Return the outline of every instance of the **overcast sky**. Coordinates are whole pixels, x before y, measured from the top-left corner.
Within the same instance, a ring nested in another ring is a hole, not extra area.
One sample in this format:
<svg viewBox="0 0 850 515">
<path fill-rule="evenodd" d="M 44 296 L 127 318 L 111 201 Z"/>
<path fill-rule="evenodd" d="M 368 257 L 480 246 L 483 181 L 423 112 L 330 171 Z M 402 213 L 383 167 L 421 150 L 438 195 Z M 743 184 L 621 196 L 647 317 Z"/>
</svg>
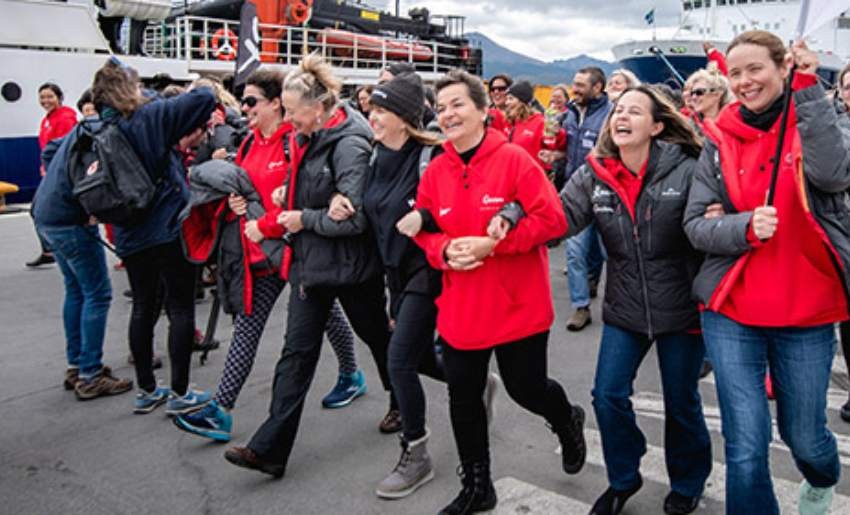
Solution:
<svg viewBox="0 0 850 515">
<path fill-rule="evenodd" d="M 671 35 L 678 25 L 681 0 L 488 0 L 482 1 L 466 0 L 401 0 L 401 12 L 405 15 L 410 7 L 427 7 L 432 14 L 455 14 L 466 16 L 466 31 L 479 31 L 506 48 L 546 61 L 586 54 L 612 61 L 611 46 L 626 41 L 651 37 L 652 31 L 644 20 L 644 15 L 654 7 L 658 36 Z M 394 0 L 383 3 L 379 0 L 365 0 L 371 5 L 393 12 L 395 8 Z"/>
</svg>

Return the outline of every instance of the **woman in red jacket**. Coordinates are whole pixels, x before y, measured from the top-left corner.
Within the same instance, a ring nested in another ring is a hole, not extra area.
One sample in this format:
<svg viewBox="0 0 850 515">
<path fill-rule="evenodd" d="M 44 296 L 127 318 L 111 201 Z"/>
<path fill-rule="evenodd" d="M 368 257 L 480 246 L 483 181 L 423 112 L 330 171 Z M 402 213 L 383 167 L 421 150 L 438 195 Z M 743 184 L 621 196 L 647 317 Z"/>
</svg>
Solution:
<svg viewBox="0 0 850 515">
<path fill-rule="evenodd" d="M 57 84 L 48 82 L 41 85 L 38 91 L 40 104 L 46 112 L 45 117 L 41 120 L 38 138 L 39 150 L 43 151 L 49 141 L 64 137 L 77 124 L 77 114 L 75 110 L 62 104 L 64 97 L 63 91 Z M 31 261 L 27 262 L 26 266 L 32 268 L 56 262 L 53 256 L 39 235 L 39 240 L 42 250 L 41 254 Z M 40 168 L 40 172 L 43 177 L 45 173 L 43 164 Z"/>
<path fill-rule="evenodd" d="M 196 412 L 178 416 L 174 424 L 182 430 L 218 441 L 230 441 L 232 422 L 231 411 L 252 367 L 261 338 L 270 313 L 286 284 L 280 273 L 280 263 L 270 263 L 260 244 L 264 239 L 282 239 L 286 230 L 275 222 L 282 209 L 273 204 L 272 192 L 286 180 L 288 165 L 284 142 L 292 130 L 292 123 L 285 122 L 280 96 L 285 75 L 277 71 L 264 69 L 255 72 L 247 79 L 242 104 L 251 131 L 237 154 L 236 163 L 244 168 L 261 199 L 266 212 L 264 216 L 256 220 L 242 219 L 242 224 L 245 236 L 242 240 L 245 260 L 249 264 L 244 283 L 245 292 L 242 311 L 234 317 L 233 336 L 215 397 L 207 406 Z M 357 370 L 354 358 L 352 331 L 339 306 L 335 302 L 325 330 L 340 362 L 340 384 L 344 385 L 335 405 L 324 403 L 326 407 L 342 407 L 366 391 L 362 372 Z M 243 217 L 248 210 L 245 198 L 231 193 L 228 203 L 233 217 Z"/>
<path fill-rule="evenodd" d="M 430 211 L 441 233 L 419 233 L 414 239 L 424 250 L 431 266 L 443 271 L 443 290 L 438 300 L 437 328 L 443 344 L 452 424 L 462 466 L 463 489 L 455 499 L 439 513 L 446 515 L 464 514 L 493 508 L 497 501 L 490 476 L 488 432 L 483 396 L 491 355 L 495 353 L 508 394 L 523 407 L 546 418 L 563 446 L 563 470 L 575 474 L 582 468 L 586 454 L 583 435 L 584 413 L 579 406 L 571 406 L 561 385 L 547 377 L 547 339 L 554 315 L 549 279 L 546 243 L 566 232 L 566 222 L 553 186 L 526 152 L 511 143 L 498 131 L 486 128 L 487 95 L 479 79 L 463 71 L 454 69 L 436 83 L 438 122 L 448 140 L 441 155 L 432 160 L 419 185 L 416 207 Z M 498 242 L 485 234 L 488 221 L 505 203 L 519 200 L 528 214 L 506 238 Z"/>
<path fill-rule="evenodd" d="M 510 87 L 507 97 L 507 119 L 510 126 L 508 133 L 508 140 L 512 143 L 519 145 L 549 174 L 552 168 L 551 164 L 541 159 L 541 151 L 556 151 L 560 149 L 566 150 L 566 134 L 563 128 L 559 127 L 554 137 L 547 138 L 545 129 L 546 121 L 545 116 L 533 108 L 531 104 L 534 99 L 534 88 L 528 81 L 519 81 Z"/>
<path fill-rule="evenodd" d="M 834 323 L 848 319 L 848 266 L 850 262 L 850 233 L 845 202 L 850 176 L 850 123 L 838 118 L 815 74 L 818 57 L 800 42 L 792 47 L 790 55 L 779 38 L 767 31 L 748 31 L 737 36 L 728 47 L 727 61 L 732 92 L 740 100 L 725 107 L 713 123 L 705 123 L 707 142 L 695 173 L 684 218 L 684 228 L 694 246 L 707 254 L 694 283 L 694 294 L 704 306 L 702 328 L 709 357 L 714 367 L 726 449 L 726 513 L 779 514 L 770 474 L 771 415 L 762 378 L 769 366 L 773 380 L 779 433 L 804 478 L 800 490 L 799 509 L 802 514 L 827 514 L 841 467 L 835 438 L 827 427 L 826 400 L 836 343 Z M 796 66 L 784 140 L 772 206 L 766 203 L 778 143 L 787 79 L 793 62 Z M 706 210 L 714 203 L 723 203 L 723 213 L 706 219 Z"/>
</svg>

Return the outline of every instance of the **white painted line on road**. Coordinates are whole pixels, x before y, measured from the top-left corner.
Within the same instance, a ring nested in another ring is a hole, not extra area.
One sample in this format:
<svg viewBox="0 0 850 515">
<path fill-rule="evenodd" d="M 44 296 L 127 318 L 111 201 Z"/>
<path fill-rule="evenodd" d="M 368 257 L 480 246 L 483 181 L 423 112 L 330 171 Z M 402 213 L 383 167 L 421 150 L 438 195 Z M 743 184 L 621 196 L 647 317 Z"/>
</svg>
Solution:
<svg viewBox="0 0 850 515">
<path fill-rule="evenodd" d="M 512 477 L 503 477 L 493 483 L 497 491 L 498 501 L 497 507 L 489 513 L 496 515 L 541 514 L 586 515 L 589 511 L 591 506 L 582 502 L 522 481 Z"/>
<path fill-rule="evenodd" d="M 664 451 L 662 447 L 647 444 L 647 452 L 641 460 L 640 472 L 644 479 L 664 485 L 670 485 L 665 462 Z M 780 478 L 772 477 L 774 491 L 777 497 L 781 513 L 796 513 L 799 488 L 799 483 Z M 711 473 L 706 482 L 703 498 L 712 500 L 725 505 L 725 464 L 714 460 Z M 600 433 L 595 429 L 585 428 L 585 435 L 587 446 L 587 462 L 605 468 Z M 835 493 L 833 499 L 831 513 L 850 513 L 850 497 Z M 559 446 L 555 451 L 559 455 L 561 451 Z"/>
</svg>

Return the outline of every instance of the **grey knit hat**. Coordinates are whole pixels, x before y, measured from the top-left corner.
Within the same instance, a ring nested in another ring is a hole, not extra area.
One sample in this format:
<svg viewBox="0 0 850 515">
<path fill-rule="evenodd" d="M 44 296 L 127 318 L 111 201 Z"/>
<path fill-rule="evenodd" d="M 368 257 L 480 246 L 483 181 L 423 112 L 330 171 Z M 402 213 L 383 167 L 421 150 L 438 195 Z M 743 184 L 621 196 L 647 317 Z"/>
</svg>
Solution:
<svg viewBox="0 0 850 515">
<path fill-rule="evenodd" d="M 372 93 L 369 101 L 374 105 L 382 107 L 394 113 L 415 128 L 420 128 L 424 106 L 424 90 L 421 78 L 416 73 L 404 73 L 383 84 L 377 86 Z"/>
<path fill-rule="evenodd" d="M 530 82 L 526 81 L 518 81 L 511 86 L 508 91 L 508 94 L 512 95 L 525 104 L 531 104 L 534 97 L 534 89 Z"/>
</svg>

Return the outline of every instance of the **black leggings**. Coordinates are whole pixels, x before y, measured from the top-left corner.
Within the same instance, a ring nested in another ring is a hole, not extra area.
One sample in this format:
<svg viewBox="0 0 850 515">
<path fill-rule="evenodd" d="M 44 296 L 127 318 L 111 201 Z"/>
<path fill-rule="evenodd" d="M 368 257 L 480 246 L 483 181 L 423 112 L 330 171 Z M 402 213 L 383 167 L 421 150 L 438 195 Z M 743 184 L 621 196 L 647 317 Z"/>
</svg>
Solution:
<svg viewBox="0 0 850 515">
<path fill-rule="evenodd" d="M 481 350 L 457 350 L 447 343 L 443 346 L 444 363 L 449 387 L 451 422 L 461 463 L 489 462 L 489 445 L 485 406 L 482 398 L 487 379 L 490 356 L 495 351 L 498 367 L 509 396 L 524 408 L 543 417 L 554 427 L 563 427 L 570 421 L 572 408 L 561 385 L 547 376 L 547 349 L 548 331 L 512 342 Z"/>
<path fill-rule="evenodd" d="M 290 276 L 291 286 L 284 346 L 275 370 L 269 416 L 253 436 L 248 446 L 269 463 L 286 464 L 294 444 L 305 399 L 314 376 L 322 347 L 323 335 L 334 300 L 338 299 L 355 332 L 370 348 L 384 388 L 390 391 L 390 383 L 387 371 L 387 352 L 390 336 L 383 277 L 378 276 L 363 283 L 345 286 L 322 286 L 301 288 L 298 276 L 294 273 Z"/>
<path fill-rule="evenodd" d="M 840 336 L 842 351 L 845 362 L 847 369 L 849 375 L 850 373 L 850 322 L 841 322 L 840 325 Z"/>
<path fill-rule="evenodd" d="M 431 296 L 413 293 L 406 293 L 401 297 L 395 317 L 396 324 L 390 342 L 388 356 L 388 368 L 393 391 L 397 398 L 402 420 L 404 438 L 408 441 L 413 441 L 425 435 L 425 418 L 426 408 L 425 397 L 419 377 L 420 372 L 437 380 L 445 381 L 445 373 L 436 361 L 434 337 L 437 309 Z"/>
<path fill-rule="evenodd" d="M 155 390 L 156 382 L 152 368 L 153 352 L 153 330 L 157 319 L 160 304 L 157 299 L 160 280 L 164 283 L 167 294 L 164 298 L 166 312 L 169 320 L 168 339 L 168 348 L 171 367 L 171 390 L 178 395 L 184 395 L 189 385 L 189 372 L 195 325 L 195 267 L 185 259 L 178 240 L 146 249 L 124 258 L 133 298 L 133 304 L 129 330 L 130 349 L 134 359 L 137 380 L 139 387 L 149 392 Z"/>
</svg>

